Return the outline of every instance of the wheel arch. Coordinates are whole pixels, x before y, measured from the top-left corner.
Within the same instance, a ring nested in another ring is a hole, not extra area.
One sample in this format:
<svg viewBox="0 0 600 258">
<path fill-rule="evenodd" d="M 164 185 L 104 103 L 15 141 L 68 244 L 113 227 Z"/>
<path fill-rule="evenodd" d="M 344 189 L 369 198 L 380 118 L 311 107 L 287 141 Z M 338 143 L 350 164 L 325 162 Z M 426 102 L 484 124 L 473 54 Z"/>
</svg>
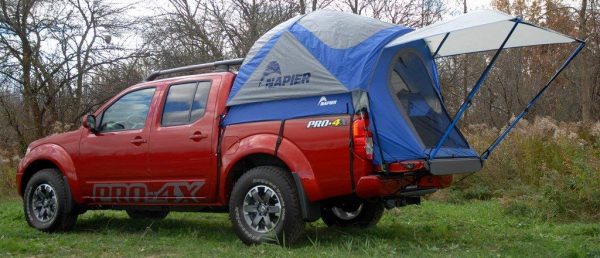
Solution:
<svg viewBox="0 0 600 258">
<path fill-rule="evenodd" d="M 58 170 L 66 180 L 68 187 L 73 199 L 78 203 L 82 201 L 79 195 L 75 194 L 79 192 L 79 186 L 77 182 L 77 177 L 74 163 L 71 157 L 64 148 L 55 144 L 45 144 L 35 148 L 25 156 L 20 165 L 19 172 L 22 174 L 18 185 L 19 194 L 23 195 L 23 193 L 28 182 L 34 174 L 43 169 L 52 168 Z"/>
<path fill-rule="evenodd" d="M 308 160 L 300 149 L 292 142 L 286 138 L 282 138 L 278 148 L 276 148 L 278 136 L 271 134 L 263 134 L 261 135 L 255 135 L 244 138 L 235 143 L 223 153 L 223 160 L 221 176 L 222 180 L 220 188 L 223 203 L 227 203 L 231 191 L 236 179 L 240 177 L 243 173 L 254 167 L 267 165 L 283 167 L 291 172 L 292 178 L 298 187 L 302 187 L 307 201 L 316 201 L 322 199 L 321 191 L 315 179 L 315 176 Z"/>
<path fill-rule="evenodd" d="M 292 172 L 288 165 L 278 157 L 273 155 L 272 153 L 270 154 L 258 152 L 243 157 L 236 162 L 230 169 L 227 175 L 225 182 L 226 186 L 225 187 L 226 192 L 230 192 L 233 187 L 233 184 L 245 173 L 249 170 L 256 167 L 263 166 L 273 166 L 280 167 L 288 171 L 288 172 Z"/>
</svg>

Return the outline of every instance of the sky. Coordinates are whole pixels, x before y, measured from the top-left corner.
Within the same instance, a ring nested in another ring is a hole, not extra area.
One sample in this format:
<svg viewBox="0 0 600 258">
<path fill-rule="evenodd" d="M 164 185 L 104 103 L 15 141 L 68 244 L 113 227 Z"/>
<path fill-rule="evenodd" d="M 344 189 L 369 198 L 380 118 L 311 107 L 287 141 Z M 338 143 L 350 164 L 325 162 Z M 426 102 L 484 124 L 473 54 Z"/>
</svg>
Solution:
<svg viewBox="0 0 600 258">
<path fill-rule="evenodd" d="M 468 8 L 471 12 L 473 10 L 484 9 L 490 9 L 491 7 L 491 0 L 467 0 L 467 4 Z M 457 3 L 460 1 L 454 0 L 455 3 L 448 3 L 451 4 L 451 5 L 462 9 L 462 3 Z"/>
<path fill-rule="evenodd" d="M 129 15 L 136 17 L 148 16 L 148 14 L 159 14 L 161 13 L 160 9 L 169 6 L 168 0 L 108 0 L 108 2 L 118 6 L 133 5 L 129 11 Z M 463 8 L 462 6 L 463 0 L 445 0 L 450 12 L 446 13 L 447 18 L 457 15 L 463 12 Z M 480 9 L 491 9 L 491 0 L 467 0 L 467 4 L 469 11 L 479 10 Z M 126 36 L 121 38 L 126 40 L 127 44 L 130 47 L 134 48 L 142 43 L 140 37 L 134 37 L 135 39 Z"/>
<path fill-rule="evenodd" d="M 112 0 L 108 1 L 117 4 L 128 4 L 137 3 L 134 9 L 131 10 L 131 14 L 137 16 L 143 15 L 149 12 L 153 12 L 157 9 L 168 5 L 168 0 L 148 0 L 144 1 L 134 0 Z M 467 4 L 469 11 L 481 9 L 487 9 L 491 8 L 491 0 L 467 0 Z M 455 11 L 462 12 L 462 0 L 445 0 L 447 4 L 452 10 L 451 12 Z"/>
</svg>

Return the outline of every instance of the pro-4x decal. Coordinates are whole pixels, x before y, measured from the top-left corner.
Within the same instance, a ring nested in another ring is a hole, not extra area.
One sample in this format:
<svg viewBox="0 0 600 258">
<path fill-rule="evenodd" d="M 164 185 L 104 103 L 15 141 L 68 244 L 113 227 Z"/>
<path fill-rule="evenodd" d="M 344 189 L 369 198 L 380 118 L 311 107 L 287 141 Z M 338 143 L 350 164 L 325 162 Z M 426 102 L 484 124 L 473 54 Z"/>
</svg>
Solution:
<svg viewBox="0 0 600 258">
<path fill-rule="evenodd" d="M 307 128 L 316 128 L 331 127 L 335 127 L 344 126 L 348 125 L 348 119 L 338 118 L 336 119 L 332 119 L 316 120 L 312 120 L 307 123 Z"/>
<path fill-rule="evenodd" d="M 198 194 L 205 182 L 197 181 L 195 182 L 171 182 L 163 184 L 158 190 L 154 191 L 145 183 L 98 183 L 93 185 L 93 192 L 94 200 L 100 202 L 112 202 L 133 203 L 137 202 L 156 203 L 160 203 L 173 202 L 177 203 L 184 202 L 196 202 L 200 201 Z"/>
</svg>

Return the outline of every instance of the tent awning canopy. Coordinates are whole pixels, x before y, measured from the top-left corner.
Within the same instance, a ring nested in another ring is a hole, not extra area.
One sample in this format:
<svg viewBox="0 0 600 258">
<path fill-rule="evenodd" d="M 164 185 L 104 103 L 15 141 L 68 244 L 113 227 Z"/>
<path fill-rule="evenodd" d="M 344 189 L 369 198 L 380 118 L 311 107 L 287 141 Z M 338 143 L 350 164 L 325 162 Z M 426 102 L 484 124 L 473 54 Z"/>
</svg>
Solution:
<svg viewBox="0 0 600 258">
<path fill-rule="evenodd" d="M 519 23 L 503 48 L 510 48 L 550 44 L 556 44 L 578 42 L 578 40 L 560 33 L 525 22 L 516 17 L 498 11 L 490 10 L 481 10 L 462 15 L 410 32 L 395 39 L 386 45 L 387 48 L 396 46 L 418 40 L 424 40 L 427 44 L 431 52 L 433 57 L 441 57 L 492 50 L 497 50 L 505 39 L 515 24 Z"/>
</svg>

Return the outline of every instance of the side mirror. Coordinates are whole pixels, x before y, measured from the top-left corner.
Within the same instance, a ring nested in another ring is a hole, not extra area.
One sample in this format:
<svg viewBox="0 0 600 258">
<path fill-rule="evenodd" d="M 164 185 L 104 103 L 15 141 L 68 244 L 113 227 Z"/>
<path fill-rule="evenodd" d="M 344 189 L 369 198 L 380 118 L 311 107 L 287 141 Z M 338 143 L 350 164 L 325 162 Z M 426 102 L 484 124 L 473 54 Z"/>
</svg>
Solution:
<svg viewBox="0 0 600 258">
<path fill-rule="evenodd" d="M 91 114 L 86 116 L 83 122 L 83 126 L 86 128 L 88 128 L 94 133 L 96 133 L 97 132 L 96 127 L 96 117 L 93 115 Z"/>
</svg>

